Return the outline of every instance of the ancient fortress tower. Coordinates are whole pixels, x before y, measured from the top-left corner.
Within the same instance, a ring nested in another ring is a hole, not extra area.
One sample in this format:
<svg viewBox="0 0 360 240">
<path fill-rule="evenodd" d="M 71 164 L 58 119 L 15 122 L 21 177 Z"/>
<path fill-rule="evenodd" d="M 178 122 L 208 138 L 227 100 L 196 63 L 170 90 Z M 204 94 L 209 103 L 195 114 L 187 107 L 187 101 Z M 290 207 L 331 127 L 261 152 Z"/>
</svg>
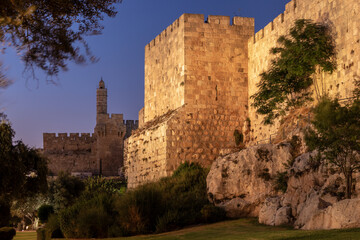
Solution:
<svg viewBox="0 0 360 240">
<path fill-rule="evenodd" d="M 139 113 L 139 128 L 126 142 L 124 161 L 129 188 L 170 175 L 184 161 L 196 162 L 208 167 L 219 154 L 228 152 L 235 148 L 234 134 L 235 130 L 246 133 L 251 143 L 268 138 L 278 129 L 279 123 L 272 126 L 262 126 L 262 119 L 251 106 L 251 97 L 257 90 L 256 85 L 260 79 L 259 75 L 268 69 L 273 56 L 268 52 L 275 46 L 279 36 L 287 34 L 296 19 L 305 18 L 328 25 L 331 29 L 337 48 L 338 70 L 331 75 L 318 75 L 322 79 L 324 93 L 341 98 L 351 97 L 354 78 L 360 77 L 360 0 L 293 0 L 285 6 L 285 12 L 279 15 L 263 29 L 254 35 L 254 18 L 234 17 L 231 22 L 228 16 L 210 16 L 204 22 L 204 15 L 184 14 L 145 47 L 145 98 L 144 107 Z"/>
<path fill-rule="evenodd" d="M 57 137 L 55 133 L 44 133 L 43 138 L 44 154 L 50 160 L 49 164 L 49 168 L 52 173 L 56 175 L 61 171 L 75 174 L 96 175 L 100 174 L 106 176 L 117 176 L 121 174 L 123 164 L 124 138 L 126 134 L 130 135 L 132 130 L 137 128 L 138 122 L 130 120 L 123 122 L 123 114 L 111 114 L 111 117 L 107 112 L 107 92 L 104 81 L 102 79 L 96 92 L 96 124 L 93 135 L 86 133 L 79 134 L 71 132 L 69 137 L 66 133 L 59 133 Z"/>
</svg>

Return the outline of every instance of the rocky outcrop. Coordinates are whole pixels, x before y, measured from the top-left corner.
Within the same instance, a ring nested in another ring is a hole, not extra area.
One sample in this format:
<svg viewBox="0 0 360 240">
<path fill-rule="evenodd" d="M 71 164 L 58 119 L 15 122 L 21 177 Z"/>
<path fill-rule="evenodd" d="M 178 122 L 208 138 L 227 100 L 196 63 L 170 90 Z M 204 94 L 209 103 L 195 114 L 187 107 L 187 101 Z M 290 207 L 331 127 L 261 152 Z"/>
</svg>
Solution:
<svg viewBox="0 0 360 240">
<path fill-rule="evenodd" d="M 262 204 L 267 197 L 275 193 L 273 189 L 272 179 L 277 172 L 285 171 L 284 163 L 288 162 L 291 158 L 291 148 L 290 144 L 280 144 L 278 145 L 266 144 L 248 148 L 236 153 L 231 154 L 219 158 L 212 164 L 210 172 L 207 178 L 208 198 L 217 205 L 223 207 L 227 212 L 229 217 L 252 216 L 258 216 Z"/>
<path fill-rule="evenodd" d="M 360 199 L 347 199 L 338 202 L 333 205 L 328 207 L 324 210 L 318 211 L 314 214 L 312 216 L 305 224 L 302 229 L 308 230 L 323 229 L 329 229 L 352 228 L 360 228 Z"/>
<path fill-rule="evenodd" d="M 276 226 L 283 225 L 292 225 L 296 228 L 307 229 L 326 229 L 339 228 L 360 227 L 360 199 L 358 195 L 360 191 L 360 185 L 353 186 L 353 199 L 344 200 L 345 184 L 343 175 L 330 166 L 318 161 L 318 152 L 305 153 L 291 161 L 294 148 L 289 144 L 268 145 L 256 146 L 219 158 L 212 165 L 207 181 L 209 199 L 217 205 L 225 209 L 229 217 L 258 216 L 260 223 Z M 284 172 L 288 175 L 286 193 L 276 192 L 274 189 L 276 172 Z M 354 183 L 360 182 L 360 174 L 354 174 Z M 288 164 L 286 170 L 284 164 Z"/>
<path fill-rule="evenodd" d="M 360 226 L 360 219 L 356 219 L 355 215 L 358 208 L 354 207 L 354 214 L 351 210 L 345 211 L 340 215 L 337 215 L 337 209 L 345 208 L 345 205 L 351 206 L 356 204 L 357 199 L 353 199 L 348 203 L 349 200 L 342 200 L 344 196 L 345 186 L 342 174 L 337 172 L 328 165 L 321 163 L 317 160 L 317 152 L 303 154 L 295 159 L 291 167 L 287 170 L 289 177 L 287 184 L 287 190 L 285 194 L 281 194 L 281 197 L 275 197 L 264 202 L 259 213 L 259 222 L 270 225 L 281 225 L 293 222 L 294 227 L 304 229 L 321 229 L 342 228 L 356 226 Z M 354 196 L 356 198 L 359 191 L 355 187 Z M 359 175 L 354 175 L 355 178 L 359 179 Z M 282 216 L 283 220 L 280 220 L 278 216 Z M 276 204 L 270 204 L 275 202 L 276 198 Z M 288 211 L 283 210 L 285 207 Z"/>
</svg>

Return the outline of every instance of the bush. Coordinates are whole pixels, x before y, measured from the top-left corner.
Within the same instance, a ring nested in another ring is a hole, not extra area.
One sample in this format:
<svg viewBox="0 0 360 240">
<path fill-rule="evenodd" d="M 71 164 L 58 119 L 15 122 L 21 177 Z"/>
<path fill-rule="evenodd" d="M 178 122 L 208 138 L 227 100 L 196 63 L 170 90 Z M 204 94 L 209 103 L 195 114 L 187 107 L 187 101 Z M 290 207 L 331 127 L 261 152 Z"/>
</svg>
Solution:
<svg viewBox="0 0 360 240">
<path fill-rule="evenodd" d="M 204 222 L 209 223 L 217 222 L 226 219 L 226 213 L 224 209 L 210 204 L 206 205 L 201 209 L 201 211 L 202 217 Z"/>
<path fill-rule="evenodd" d="M 10 210 L 10 206 L 9 201 L 8 201 L 4 198 L 0 197 L 0 227 L 7 226 L 9 226 L 10 221 L 11 217 Z"/>
<path fill-rule="evenodd" d="M 241 142 L 242 144 L 244 140 L 244 138 L 243 133 L 240 133 L 240 131 L 236 129 L 233 134 L 235 139 L 236 146 L 239 146 Z"/>
<path fill-rule="evenodd" d="M 10 227 L 4 227 L 0 228 L 0 239 L 3 240 L 12 240 L 13 238 L 16 234 L 16 230 L 14 228 Z"/>
<path fill-rule="evenodd" d="M 184 163 L 177 169 L 171 177 L 164 178 L 157 182 L 146 184 L 123 194 L 115 191 L 115 194 L 110 194 L 111 191 L 101 191 L 98 195 L 94 194 L 92 189 L 100 189 L 96 186 L 104 186 L 102 182 L 92 181 L 94 187 L 88 188 L 83 196 L 77 199 L 75 204 L 63 210 L 59 214 L 59 220 L 61 229 L 65 237 L 70 238 L 100 238 L 124 236 L 139 234 L 168 231 L 180 228 L 187 225 L 197 224 L 204 221 L 204 214 L 207 216 L 206 221 L 215 221 L 221 218 L 221 213 L 216 209 L 208 210 L 202 214 L 201 210 L 208 204 L 206 186 L 206 178 L 208 171 L 203 168 L 198 164 L 191 163 Z"/>
<path fill-rule="evenodd" d="M 59 214 L 59 218 L 60 226 L 61 230 L 66 238 L 104 238 L 108 237 L 108 230 L 110 226 L 114 223 L 115 214 L 113 210 L 114 208 L 114 196 L 106 194 L 100 194 L 92 199 L 81 198 L 72 206 L 66 209 L 62 210 Z"/>
<path fill-rule="evenodd" d="M 55 181 L 50 182 L 50 200 L 56 211 L 63 209 L 70 206 L 75 203 L 78 197 L 80 197 L 85 188 L 84 182 L 78 178 L 70 175 L 70 174 L 61 172 L 58 177 Z"/>
<path fill-rule="evenodd" d="M 116 207 L 119 216 L 118 221 L 121 226 L 122 231 L 122 235 L 129 235 L 154 232 L 156 228 L 156 223 L 159 216 L 163 214 L 164 210 L 162 195 L 157 185 L 152 183 L 141 186 L 134 190 L 128 191 L 125 195 L 120 198 L 116 205 Z"/>
<path fill-rule="evenodd" d="M 124 194 L 126 190 L 126 182 L 123 181 L 119 179 L 107 179 L 100 176 L 97 176 L 86 179 L 85 184 L 85 189 L 84 194 L 85 194 L 91 197 L 92 194 L 98 194 L 99 192 L 111 194 Z"/>
<path fill-rule="evenodd" d="M 43 205 L 42 204 L 38 210 L 38 215 L 40 222 L 44 223 L 48 221 L 49 216 L 53 213 L 54 213 L 54 209 L 52 205 L 44 204 Z"/>
<path fill-rule="evenodd" d="M 287 171 L 283 171 L 285 172 L 277 172 L 274 179 L 274 189 L 277 191 L 282 191 L 284 194 L 286 191 L 288 186 L 287 183 L 289 179 Z"/>
<path fill-rule="evenodd" d="M 58 215 L 52 214 L 51 214 L 48 219 L 48 223 L 47 221 L 45 228 L 51 233 L 51 238 L 64 238 L 64 236 L 60 228 L 59 218 Z"/>
<path fill-rule="evenodd" d="M 36 232 L 37 232 L 37 240 L 50 240 L 51 238 L 51 233 L 45 228 L 38 228 Z"/>
</svg>

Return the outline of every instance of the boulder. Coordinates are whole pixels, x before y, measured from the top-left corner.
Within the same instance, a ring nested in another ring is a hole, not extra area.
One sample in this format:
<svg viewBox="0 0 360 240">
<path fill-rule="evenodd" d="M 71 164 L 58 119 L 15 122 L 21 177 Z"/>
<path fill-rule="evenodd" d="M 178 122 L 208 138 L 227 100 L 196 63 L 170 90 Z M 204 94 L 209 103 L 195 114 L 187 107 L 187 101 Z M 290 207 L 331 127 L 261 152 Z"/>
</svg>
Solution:
<svg viewBox="0 0 360 240">
<path fill-rule="evenodd" d="M 314 214 L 306 223 L 301 229 L 307 230 L 324 229 L 330 229 L 353 228 L 360 228 L 360 199 L 347 199 L 338 202 Z"/>
<path fill-rule="evenodd" d="M 267 197 L 261 208 L 259 212 L 259 223 L 268 225 L 275 226 L 275 222 L 276 216 L 278 209 L 281 207 L 280 200 L 281 202 L 280 197 L 269 197 L 268 199 Z"/>
<path fill-rule="evenodd" d="M 292 222 L 291 209 L 292 208 L 288 206 L 284 206 L 280 208 L 279 208 L 276 213 L 275 218 L 275 226 L 288 225 L 290 225 Z"/>
<path fill-rule="evenodd" d="M 209 173 L 207 177 L 207 187 L 209 200 L 217 205 L 222 207 L 227 211 L 228 215 L 233 217 L 252 216 L 258 216 L 262 204 L 267 197 L 275 194 L 272 180 L 276 173 L 285 171 L 284 163 L 288 162 L 291 158 L 291 148 L 290 144 L 279 144 L 277 145 L 267 144 L 250 147 L 239 152 L 233 153 L 216 159 L 212 165 Z"/>
</svg>

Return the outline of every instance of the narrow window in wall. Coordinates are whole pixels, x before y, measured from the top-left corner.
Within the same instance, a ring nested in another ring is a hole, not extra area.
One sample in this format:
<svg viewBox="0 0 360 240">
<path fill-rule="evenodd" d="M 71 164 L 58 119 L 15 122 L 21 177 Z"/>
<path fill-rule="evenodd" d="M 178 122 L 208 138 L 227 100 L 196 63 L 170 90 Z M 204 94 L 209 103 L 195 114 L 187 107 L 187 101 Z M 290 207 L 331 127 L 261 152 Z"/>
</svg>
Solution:
<svg viewBox="0 0 360 240">
<path fill-rule="evenodd" d="M 216 93 L 216 97 L 215 99 L 217 102 L 218 98 L 218 89 L 217 84 L 215 88 Z"/>
</svg>

